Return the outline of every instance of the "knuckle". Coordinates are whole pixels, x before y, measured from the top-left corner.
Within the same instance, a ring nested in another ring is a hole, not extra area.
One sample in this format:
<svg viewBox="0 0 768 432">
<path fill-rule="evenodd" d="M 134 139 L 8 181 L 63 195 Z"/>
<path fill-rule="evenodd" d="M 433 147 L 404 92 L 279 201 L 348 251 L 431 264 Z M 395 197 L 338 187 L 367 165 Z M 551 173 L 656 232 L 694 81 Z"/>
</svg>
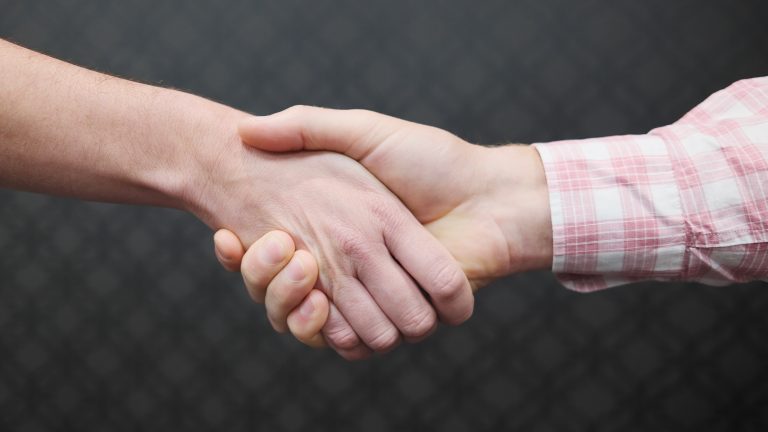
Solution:
<svg viewBox="0 0 768 432">
<path fill-rule="evenodd" d="M 443 302 L 450 302 L 455 300 L 460 296 L 467 285 L 466 275 L 455 265 L 443 265 L 438 267 L 431 279 L 432 286 L 429 292 L 432 297 L 437 300 Z"/>
<path fill-rule="evenodd" d="M 388 326 L 387 328 L 381 331 L 371 338 L 368 344 L 370 348 L 377 352 L 386 352 L 395 348 L 400 343 L 400 334 L 398 330 L 392 326 Z"/>
<path fill-rule="evenodd" d="M 356 333 L 349 327 L 339 327 L 330 328 L 324 331 L 325 336 L 328 340 L 335 348 L 343 350 L 351 350 L 360 344 L 360 341 Z"/>
<path fill-rule="evenodd" d="M 406 338 L 412 338 L 417 339 L 422 338 L 430 334 L 437 324 L 437 320 L 436 315 L 433 309 L 428 307 L 420 308 L 409 316 L 407 316 L 405 321 L 401 330 L 403 334 Z"/>
<path fill-rule="evenodd" d="M 396 231 L 398 226 L 403 220 L 403 209 L 399 206 L 393 204 L 397 203 L 390 197 L 375 193 L 369 199 L 369 208 L 376 220 L 381 221 L 385 227 L 390 227 L 390 231 Z"/>
<path fill-rule="evenodd" d="M 372 246 L 369 240 L 364 239 L 362 235 L 350 231 L 344 230 L 337 232 L 336 237 L 335 235 L 339 250 L 342 254 L 351 258 L 354 260 L 363 258 L 371 254 L 372 250 Z"/>
</svg>

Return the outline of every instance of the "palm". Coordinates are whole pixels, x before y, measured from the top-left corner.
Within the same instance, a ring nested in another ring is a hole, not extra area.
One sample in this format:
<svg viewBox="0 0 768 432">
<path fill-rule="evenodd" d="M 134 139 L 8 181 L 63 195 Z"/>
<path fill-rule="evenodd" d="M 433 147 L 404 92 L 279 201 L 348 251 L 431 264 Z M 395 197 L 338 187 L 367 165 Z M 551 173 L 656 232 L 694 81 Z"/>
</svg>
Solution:
<svg viewBox="0 0 768 432">
<path fill-rule="evenodd" d="M 413 213 L 448 250 L 461 265 L 475 290 L 495 278 L 507 273 L 510 261 L 505 239 L 499 227 L 477 198 L 481 193 L 482 184 L 478 184 L 478 173 L 473 171 L 479 164 L 468 163 L 469 159 L 479 157 L 482 148 L 470 145 L 451 134 L 439 129 L 419 125 L 409 124 L 408 128 L 402 128 L 387 136 L 371 136 L 367 139 L 378 139 L 378 144 L 362 142 L 358 145 L 375 145 L 374 150 L 368 153 L 359 161 L 394 192 Z"/>
<path fill-rule="evenodd" d="M 463 214 L 459 212 L 449 214 L 426 225 L 427 229 L 441 242 L 461 265 L 471 284 L 474 291 L 506 273 L 507 263 L 509 262 L 508 253 L 495 223 L 481 215 Z"/>
</svg>

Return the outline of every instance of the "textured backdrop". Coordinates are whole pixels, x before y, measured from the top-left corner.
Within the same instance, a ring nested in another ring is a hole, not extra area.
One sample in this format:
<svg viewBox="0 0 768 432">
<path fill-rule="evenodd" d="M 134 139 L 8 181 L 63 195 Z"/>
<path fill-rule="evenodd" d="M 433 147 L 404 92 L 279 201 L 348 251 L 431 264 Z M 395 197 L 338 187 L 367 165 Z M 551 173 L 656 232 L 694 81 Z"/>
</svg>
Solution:
<svg viewBox="0 0 768 432">
<path fill-rule="evenodd" d="M 513 276 L 479 292 L 475 318 L 460 328 L 444 328 L 427 341 L 369 361 L 349 364 L 329 352 L 314 352 L 270 330 L 261 307 L 250 304 L 237 276 L 221 271 L 212 255 L 209 229 L 188 215 L 173 211 L 89 203 L 0 190 L 0 431 L 72 430 L 270 430 L 571 431 L 594 430 L 767 430 L 768 418 L 768 286 L 759 283 L 718 289 L 690 284 L 644 284 L 585 295 L 567 292 L 547 273 Z M 595 1 L 538 0 L 452 1 L 52 1 L 0 0 L 0 36 L 81 65 L 147 82 L 184 89 L 256 113 L 269 113 L 297 103 L 372 109 L 445 128 L 479 143 L 526 142 L 646 131 L 675 120 L 709 94 L 741 78 L 768 74 L 768 3 L 764 1 L 645 0 Z"/>
</svg>

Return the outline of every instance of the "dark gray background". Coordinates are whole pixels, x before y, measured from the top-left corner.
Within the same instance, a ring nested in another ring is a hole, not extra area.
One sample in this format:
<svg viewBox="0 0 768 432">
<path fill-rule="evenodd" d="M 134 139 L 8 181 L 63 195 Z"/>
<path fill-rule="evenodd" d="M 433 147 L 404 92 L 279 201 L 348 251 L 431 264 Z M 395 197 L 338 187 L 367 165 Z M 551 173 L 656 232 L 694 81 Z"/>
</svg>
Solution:
<svg viewBox="0 0 768 432">
<path fill-rule="evenodd" d="M 428 341 L 370 361 L 350 365 L 329 352 L 314 352 L 270 330 L 260 307 L 250 304 L 237 276 L 224 273 L 213 259 L 209 230 L 191 216 L 174 211 L 87 203 L 5 191 L 0 192 L 0 429 L 11 431 L 62 430 L 416 430 L 469 431 L 510 429 L 532 431 L 628 430 L 766 430 L 768 423 L 768 291 L 763 283 L 719 288 L 680 284 L 644 284 L 584 296 L 566 291 L 547 273 L 510 277 L 480 292 L 474 319 L 460 328 L 444 328 Z M 557 1 L 187 1 L 0 1 L 0 36 L 84 66 L 144 81 L 183 89 L 257 113 L 269 113 L 297 103 L 368 108 L 445 128 L 477 143 L 528 142 L 645 131 L 674 121 L 708 95 L 738 79 L 768 74 L 768 1 L 685 0 Z"/>
</svg>

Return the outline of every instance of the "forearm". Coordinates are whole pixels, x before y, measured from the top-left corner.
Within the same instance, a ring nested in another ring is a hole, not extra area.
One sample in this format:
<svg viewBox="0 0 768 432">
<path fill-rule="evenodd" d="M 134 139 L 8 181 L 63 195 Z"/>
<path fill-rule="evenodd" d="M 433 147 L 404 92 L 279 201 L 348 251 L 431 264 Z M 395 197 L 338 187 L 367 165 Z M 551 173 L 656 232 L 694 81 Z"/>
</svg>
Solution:
<svg viewBox="0 0 768 432">
<path fill-rule="evenodd" d="M 91 71 L 0 41 L 0 172 L 0 186 L 17 189 L 94 200 L 164 206 L 181 208 L 186 206 L 197 182 L 205 181 L 200 174 L 227 146 L 234 142 L 235 124 L 243 114 L 229 108 L 189 94 L 128 81 Z"/>
</svg>

